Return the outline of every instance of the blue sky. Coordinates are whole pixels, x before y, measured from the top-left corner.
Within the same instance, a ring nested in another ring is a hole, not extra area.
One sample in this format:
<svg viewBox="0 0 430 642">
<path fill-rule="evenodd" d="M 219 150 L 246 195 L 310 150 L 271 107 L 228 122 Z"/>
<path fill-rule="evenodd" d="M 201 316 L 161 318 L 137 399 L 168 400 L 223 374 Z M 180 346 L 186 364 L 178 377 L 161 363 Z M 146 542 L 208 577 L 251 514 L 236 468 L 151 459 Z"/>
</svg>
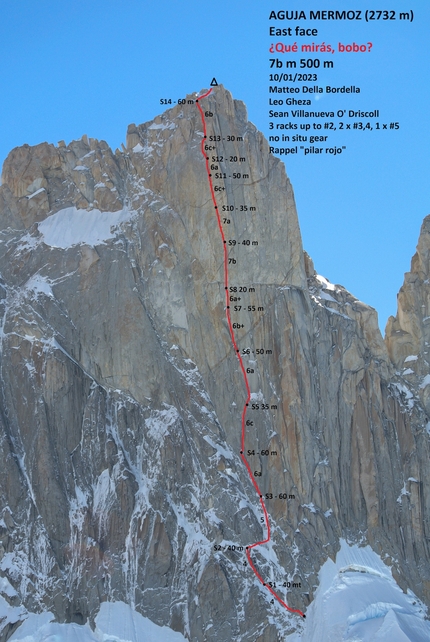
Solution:
<svg viewBox="0 0 430 642">
<path fill-rule="evenodd" d="M 317 38 L 270 38 L 270 10 L 374 9 L 373 3 L 357 0 L 350 4 L 338 1 L 286 3 L 218 0 L 214 2 L 161 0 L 154 2 L 131 0 L 52 1 L 2 0 L 0 4 L 0 98 L 0 163 L 15 146 L 80 138 L 84 134 L 107 141 L 114 149 L 124 142 L 127 124 L 147 122 L 163 110 L 160 98 L 179 98 L 208 86 L 213 76 L 247 105 L 249 118 L 269 136 L 269 47 L 272 42 L 372 43 L 372 52 L 330 55 L 335 67 L 319 73 L 318 85 L 361 86 L 361 94 L 344 97 L 323 95 L 307 109 L 331 109 L 381 110 L 380 122 L 400 122 L 399 131 L 362 132 L 354 131 L 332 134 L 330 142 L 348 147 L 341 156 L 290 156 L 285 163 L 294 188 L 304 246 L 312 257 L 317 271 L 378 310 L 382 330 L 389 315 L 396 312 L 396 295 L 414 252 L 422 219 L 430 212 L 428 189 L 430 134 L 428 111 L 429 99 L 429 62 L 430 4 L 421 0 L 410 6 L 399 0 L 390 0 L 389 7 L 396 12 L 414 10 L 414 22 L 284 21 L 278 25 L 319 29 Z M 311 54 L 324 60 L 328 56 Z"/>
</svg>

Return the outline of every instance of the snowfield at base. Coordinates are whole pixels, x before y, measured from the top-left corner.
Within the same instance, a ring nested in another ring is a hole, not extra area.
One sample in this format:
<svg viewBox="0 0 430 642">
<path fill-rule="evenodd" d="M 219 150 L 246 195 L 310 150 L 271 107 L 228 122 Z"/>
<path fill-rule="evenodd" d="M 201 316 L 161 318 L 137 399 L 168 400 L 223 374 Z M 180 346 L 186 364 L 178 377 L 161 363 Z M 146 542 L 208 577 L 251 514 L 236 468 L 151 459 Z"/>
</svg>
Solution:
<svg viewBox="0 0 430 642">
<path fill-rule="evenodd" d="M 92 246 L 99 245 L 116 236 L 119 225 L 132 217 L 136 213 L 125 209 L 114 212 L 102 212 L 97 209 L 89 210 L 68 207 L 53 214 L 38 224 L 39 231 L 42 235 L 42 240 L 47 246 L 65 249 L 82 243 Z"/>
<path fill-rule="evenodd" d="M 424 619 L 426 608 L 410 590 L 405 595 L 393 579 L 390 568 L 384 564 L 379 556 L 368 546 L 360 548 L 356 545 L 350 546 L 341 539 L 341 548 L 336 557 L 336 563 L 329 558 L 320 570 L 319 576 L 320 584 L 316 591 L 315 598 L 307 610 L 303 633 L 290 635 L 287 642 L 425 642 L 430 640 L 430 622 Z"/>
<path fill-rule="evenodd" d="M 54 617 L 51 613 L 31 614 L 10 638 L 8 642 L 162 642 L 185 642 L 183 635 L 168 628 L 159 626 L 135 611 L 128 605 L 122 602 L 103 602 L 96 618 L 96 628 L 93 632 L 87 623 L 83 626 L 76 624 L 61 624 L 53 622 Z"/>
</svg>

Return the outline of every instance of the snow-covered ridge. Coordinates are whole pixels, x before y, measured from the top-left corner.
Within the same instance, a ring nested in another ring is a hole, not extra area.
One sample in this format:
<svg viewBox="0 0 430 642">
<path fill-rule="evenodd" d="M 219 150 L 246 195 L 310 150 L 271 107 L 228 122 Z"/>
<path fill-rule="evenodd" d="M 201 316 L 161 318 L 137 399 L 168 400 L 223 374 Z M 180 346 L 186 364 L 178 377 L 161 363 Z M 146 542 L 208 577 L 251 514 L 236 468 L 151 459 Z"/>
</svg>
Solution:
<svg viewBox="0 0 430 642">
<path fill-rule="evenodd" d="M 319 573 L 320 584 L 315 595 L 315 599 L 308 609 L 304 632 L 287 637 L 289 642 L 424 642 L 430 640 L 430 622 L 425 620 L 425 607 L 410 590 L 405 595 L 394 580 L 390 570 L 370 547 L 349 546 L 345 540 L 341 540 L 341 548 L 334 563 L 330 558 L 325 563 Z"/>
</svg>

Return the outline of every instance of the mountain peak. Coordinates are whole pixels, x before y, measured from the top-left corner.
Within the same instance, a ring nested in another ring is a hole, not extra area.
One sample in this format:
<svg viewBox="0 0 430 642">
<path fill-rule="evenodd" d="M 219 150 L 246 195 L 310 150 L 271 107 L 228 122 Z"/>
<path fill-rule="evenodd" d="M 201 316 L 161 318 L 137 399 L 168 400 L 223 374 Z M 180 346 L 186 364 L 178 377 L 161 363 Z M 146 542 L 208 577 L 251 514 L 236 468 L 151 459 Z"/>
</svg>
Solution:
<svg viewBox="0 0 430 642">
<path fill-rule="evenodd" d="M 103 601 L 124 602 L 159 626 L 169 626 L 190 640 L 274 640 L 302 627 L 303 621 L 283 607 L 304 613 L 313 600 L 321 565 L 338 551 L 342 539 L 369 546 L 389 564 L 399 584 L 429 601 L 426 526 L 429 509 L 420 488 L 428 483 L 428 445 L 426 408 L 401 374 L 396 375 L 378 328 L 376 311 L 317 273 L 302 247 L 293 191 L 282 162 L 270 154 L 266 138 L 248 120 L 245 106 L 220 85 L 203 99 L 194 94 L 146 124 L 129 125 L 125 148 L 114 153 L 105 142 L 86 137 L 57 147 L 46 143 L 14 149 L 4 163 L 0 192 L 0 301 L 1 337 L 0 488 L 0 593 L 15 615 L 1 623 L 4 641 L 28 613 L 51 611 L 59 622 L 94 623 Z M 416 279 L 424 284 L 427 236 L 419 244 Z"/>
</svg>

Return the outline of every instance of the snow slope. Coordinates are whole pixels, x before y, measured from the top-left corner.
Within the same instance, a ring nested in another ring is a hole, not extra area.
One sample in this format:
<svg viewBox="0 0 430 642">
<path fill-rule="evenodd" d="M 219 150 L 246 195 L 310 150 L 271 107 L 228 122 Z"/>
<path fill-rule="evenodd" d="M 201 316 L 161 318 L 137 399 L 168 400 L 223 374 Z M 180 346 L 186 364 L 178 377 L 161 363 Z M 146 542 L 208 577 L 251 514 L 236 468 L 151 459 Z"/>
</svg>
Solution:
<svg viewBox="0 0 430 642">
<path fill-rule="evenodd" d="M 28 614 L 27 618 L 10 639 L 9 642 L 122 642 L 185 642 L 183 635 L 168 628 L 159 626 L 135 611 L 129 606 L 122 602 L 106 602 L 101 605 L 100 611 L 96 618 L 96 628 L 93 632 L 88 624 L 81 626 L 77 624 L 61 624 L 53 622 L 54 617 L 52 613 L 34 614 Z"/>
<path fill-rule="evenodd" d="M 390 569 L 370 547 L 349 546 L 345 541 L 341 539 L 341 548 L 336 557 L 336 562 L 328 559 L 323 566 L 319 574 L 320 584 L 316 592 L 315 599 L 308 609 L 304 632 L 287 637 L 289 642 L 414 642 L 424 642 L 430 640 L 430 622 L 424 620 L 425 608 L 410 590 L 405 595 L 393 579 Z"/>
</svg>

